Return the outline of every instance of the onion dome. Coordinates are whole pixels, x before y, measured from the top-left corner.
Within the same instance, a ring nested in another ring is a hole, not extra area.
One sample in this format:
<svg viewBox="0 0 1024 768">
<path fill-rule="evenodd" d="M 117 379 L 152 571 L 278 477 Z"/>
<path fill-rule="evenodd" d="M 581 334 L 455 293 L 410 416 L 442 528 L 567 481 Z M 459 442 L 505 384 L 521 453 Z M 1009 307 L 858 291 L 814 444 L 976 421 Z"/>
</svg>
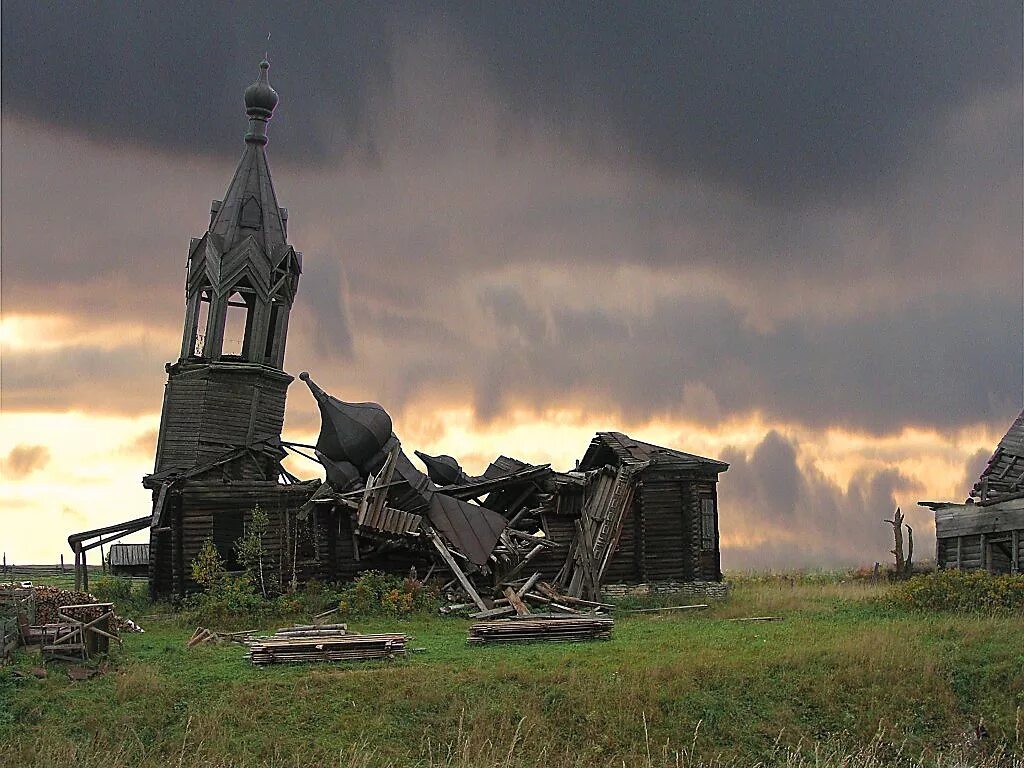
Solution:
<svg viewBox="0 0 1024 768">
<path fill-rule="evenodd" d="M 426 465 L 428 477 L 438 485 L 445 486 L 466 482 L 467 477 L 456 459 L 448 455 L 432 456 L 419 451 L 414 451 L 415 455 Z"/>
<path fill-rule="evenodd" d="M 322 422 L 320 434 L 316 444 L 316 450 L 334 462 L 348 462 L 363 470 L 379 454 L 392 437 L 392 420 L 383 407 L 373 402 L 351 403 L 341 401 L 329 395 L 312 381 L 307 372 L 303 371 L 298 377 L 307 384 L 317 402 L 321 413 Z"/>
<path fill-rule="evenodd" d="M 278 103 L 279 97 L 277 93 L 269 83 L 268 71 L 271 64 L 265 59 L 260 62 L 260 74 L 257 81 L 248 87 L 244 93 L 244 99 L 247 115 L 251 118 L 269 119 Z"/>
</svg>

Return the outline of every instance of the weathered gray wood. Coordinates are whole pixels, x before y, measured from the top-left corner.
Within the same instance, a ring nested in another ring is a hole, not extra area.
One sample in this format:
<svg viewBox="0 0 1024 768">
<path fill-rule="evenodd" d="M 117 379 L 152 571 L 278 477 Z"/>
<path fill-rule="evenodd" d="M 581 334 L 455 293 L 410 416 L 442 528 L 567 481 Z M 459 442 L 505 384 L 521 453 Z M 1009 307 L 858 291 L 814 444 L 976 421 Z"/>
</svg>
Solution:
<svg viewBox="0 0 1024 768">
<path fill-rule="evenodd" d="M 432 544 L 445 562 L 467 594 L 480 609 L 482 611 L 488 610 L 488 606 L 483 600 L 457 563 L 451 553 L 441 540 L 438 534 L 430 530 L 427 534 Z"/>
</svg>

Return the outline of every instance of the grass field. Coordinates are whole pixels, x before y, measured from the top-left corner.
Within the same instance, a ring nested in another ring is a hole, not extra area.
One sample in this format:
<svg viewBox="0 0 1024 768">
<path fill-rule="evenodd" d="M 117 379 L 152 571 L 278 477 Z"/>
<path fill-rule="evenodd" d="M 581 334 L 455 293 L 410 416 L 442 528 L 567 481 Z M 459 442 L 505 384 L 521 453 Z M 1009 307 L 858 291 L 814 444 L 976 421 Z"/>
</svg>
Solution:
<svg viewBox="0 0 1024 768">
<path fill-rule="evenodd" d="M 1018 765 L 1010 755 L 1024 746 L 1024 620 L 1019 616 L 908 613 L 885 602 L 885 585 L 740 580 L 727 600 L 704 612 L 619 615 L 611 642 L 470 647 L 465 643 L 467 620 L 427 616 L 406 620 L 350 622 L 357 631 L 407 631 L 419 651 L 406 661 L 358 665 L 251 667 L 239 645 L 184 648 L 193 628 L 174 618 L 142 621 L 148 632 L 127 637 L 123 651 L 114 651 L 108 673 L 74 684 L 56 666 L 45 680 L 14 675 L 39 663 L 25 652 L 0 673 L 0 765 L 177 765 L 489 766 L 756 765 L 773 766 Z M 727 617 L 784 615 L 784 622 L 728 623 Z M 975 745 L 974 727 L 982 718 L 990 737 Z"/>
</svg>

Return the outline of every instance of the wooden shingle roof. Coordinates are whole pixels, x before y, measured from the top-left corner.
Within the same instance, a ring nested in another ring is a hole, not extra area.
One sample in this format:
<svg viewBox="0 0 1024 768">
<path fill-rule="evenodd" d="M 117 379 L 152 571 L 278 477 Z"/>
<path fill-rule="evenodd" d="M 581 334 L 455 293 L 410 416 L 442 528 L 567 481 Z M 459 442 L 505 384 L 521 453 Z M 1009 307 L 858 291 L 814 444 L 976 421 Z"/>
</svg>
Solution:
<svg viewBox="0 0 1024 768">
<path fill-rule="evenodd" d="M 591 442 L 580 464 L 580 470 L 594 469 L 607 463 L 611 454 L 619 461 L 651 462 L 658 465 L 670 465 L 683 469 L 707 469 L 719 473 L 729 469 L 729 464 L 717 460 L 636 440 L 620 432 L 598 432 Z"/>
<path fill-rule="evenodd" d="M 108 561 L 111 566 L 141 566 L 148 565 L 149 561 L 149 544 L 115 544 L 111 545 L 108 554 Z"/>
<path fill-rule="evenodd" d="M 971 492 L 972 497 L 984 500 L 1024 491 L 1024 411 L 1023 409 L 997 446 L 988 463 Z"/>
</svg>

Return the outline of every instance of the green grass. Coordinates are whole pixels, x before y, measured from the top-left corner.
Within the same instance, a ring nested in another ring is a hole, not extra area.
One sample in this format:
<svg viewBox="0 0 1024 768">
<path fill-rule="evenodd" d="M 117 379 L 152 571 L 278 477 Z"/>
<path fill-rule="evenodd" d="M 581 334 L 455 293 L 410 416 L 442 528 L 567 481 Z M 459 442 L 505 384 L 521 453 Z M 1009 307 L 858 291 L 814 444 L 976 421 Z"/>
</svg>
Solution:
<svg viewBox="0 0 1024 768">
<path fill-rule="evenodd" d="M 402 631 L 414 636 L 409 660 L 372 664 L 251 667 L 239 645 L 184 647 L 192 629 L 172 620 L 149 622 L 146 633 L 127 637 L 123 651 L 115 650 L 108 674 L 74 684 L 54 666 L 47 679 L 20 678 L 0 669 L 0 765 L 199 765 L 472 766 L 695 765 L 753 765 L 896 765 L 896 752 L 917 757 L 952 748 L 983 718 L 990 734 L 985 751 L 1020 749 L 1024 695 L 1024 620 L 1019 616 L 904 612 L 882 599 L 888 587 L 860 582 L 739 582 L 728 600 L 702 612 L 619 615 L 611 642 L 470 647 L 466 643 L 467 620 L 429 617 L 351 622 L 358 631 Z M 728 617 L 781 614 L 784 622 L 728 623 Z M 39 662 L 29 654 L 20 654 L 14 668 L 26 669 Z"/>
</svg>

